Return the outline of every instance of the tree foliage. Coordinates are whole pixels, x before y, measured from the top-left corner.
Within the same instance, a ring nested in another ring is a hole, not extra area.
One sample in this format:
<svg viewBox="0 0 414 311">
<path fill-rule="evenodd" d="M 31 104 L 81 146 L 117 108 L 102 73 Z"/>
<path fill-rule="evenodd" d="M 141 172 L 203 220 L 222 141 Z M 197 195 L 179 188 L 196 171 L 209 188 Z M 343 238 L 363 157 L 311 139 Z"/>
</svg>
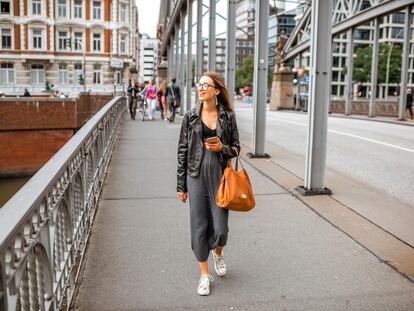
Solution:
<svg viewBox="0 0 414 311">
<path fill-rule="evenodd" d="M 389 83 L 399 83 L 401 78 L 401 64 L 402 60 L 401 56 L 402 52 L 401 46 L 396 44 L 392 45 L 383 43 L 379 45 L 378 66 L 378 83 L 386 83 L 388 56 L 390 52 L 389 73 L 389 77 L 388 79 Z M 353 61 L 353 80 L 362 83 L 371 81 L 372 46 L 368 46 L 363 48 L 359 48 Z M 345 66 L 342 71 L 343 75 L 347 73 L 347 69 Z"/>
<path fill-rule="evenodd" d="M 236 71 L 235 83 L 237 88 L 242 88 L 240 87 L 248 86 L 252 87 L 253 81 L 254 62 L 254 58 L 253 55 L 249 55 L 249 56 L 245 58 L 240 66 Z"/>
</svg>

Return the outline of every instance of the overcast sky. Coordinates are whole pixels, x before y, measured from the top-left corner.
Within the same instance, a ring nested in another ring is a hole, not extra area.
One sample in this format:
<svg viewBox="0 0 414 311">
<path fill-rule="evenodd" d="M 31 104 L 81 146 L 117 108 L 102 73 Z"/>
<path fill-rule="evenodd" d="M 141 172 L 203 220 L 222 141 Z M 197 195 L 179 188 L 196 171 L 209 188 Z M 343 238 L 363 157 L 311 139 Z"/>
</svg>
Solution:
<svg viewBox="0 0 414 311">
<path fill-rule="evenodd" d="M 156 34 L 156 26 L 158 21 L 159 13 L 160 0 L 136 0 L 138 8 L 139 16 L 139 29 L 140 33 L 147 33 L 150 37 L 155 38 Z M 224 16 L 224 18 L 227 14 L 227 0 L 219 0 L 217 3 L 216 12 Z M 216 30 L 217 34 L 225 31 L 226 27 L 226 23 L 221 17 L 217 16 L 216 21 Z M 208 30 L 208 13 L 203 19 L 203 36 L 207 36 Z M 288 3 L 287 1 L 286 6 L 287 10 L 294 8 L 297 4 Z M 196 20 L 195 11 L 196 1 L 193 6 L 194 12 L 193 19 L 194 23 Z M 210 0 L 202 0 L 207 6 Z M 208 8 L 203 8 L 203 14 L 207 9 Z"/>
</svg>

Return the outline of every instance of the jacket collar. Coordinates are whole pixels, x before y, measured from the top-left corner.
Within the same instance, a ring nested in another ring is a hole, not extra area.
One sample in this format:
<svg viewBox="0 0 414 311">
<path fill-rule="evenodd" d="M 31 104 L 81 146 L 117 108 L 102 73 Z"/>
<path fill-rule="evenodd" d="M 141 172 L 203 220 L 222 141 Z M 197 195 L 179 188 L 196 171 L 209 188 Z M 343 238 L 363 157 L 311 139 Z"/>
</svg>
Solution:
<svg viewBox="0 0 414 311">
<path fill-rule="evenodd" d="M 203 103 L 199 103 L 197 107 L 192 110 L 189 116 L 191 126 L 196 130 L 200 136 L 201 139 L 202 137 L 202 128 L 201 115 L 201 111 Z M 219 102 L 218 107 L 219 113 L 218 111 L 219 115 L 217 122 L 217 126 L 216 131 L 217 135 L 221 140 L 222 138 L 223 129 L 222 126 L 222 121 L 229 118 L 228 112 L 225 109 L 223 105 Z"/>
</svg>

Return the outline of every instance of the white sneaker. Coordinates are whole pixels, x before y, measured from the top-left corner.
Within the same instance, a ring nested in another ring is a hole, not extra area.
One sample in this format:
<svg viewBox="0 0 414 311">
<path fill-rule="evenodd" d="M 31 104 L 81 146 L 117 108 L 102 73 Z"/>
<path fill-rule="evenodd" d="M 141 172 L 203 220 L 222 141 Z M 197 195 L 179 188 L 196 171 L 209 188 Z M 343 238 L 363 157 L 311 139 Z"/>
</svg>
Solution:
<svg viewBox="0 0 414 311">
<path fill-rule="evenodd" d="M 226 275 L 227 270 L 225 262 L 223 256 L 223 254 L 220 256 L 217 255 L 213 249 L 212 251 L 215 271 L 218 276 L 222 276 Z"/>
<path fill-rule="evenodd" d="M 199 282 L 198 288 L 197 290 L 198 294 L 202 296 L 206 296 L 210 294 L 210 282 L 214 280 L 213 279 L 210 275 L 201 275 Z"/>
</svg>

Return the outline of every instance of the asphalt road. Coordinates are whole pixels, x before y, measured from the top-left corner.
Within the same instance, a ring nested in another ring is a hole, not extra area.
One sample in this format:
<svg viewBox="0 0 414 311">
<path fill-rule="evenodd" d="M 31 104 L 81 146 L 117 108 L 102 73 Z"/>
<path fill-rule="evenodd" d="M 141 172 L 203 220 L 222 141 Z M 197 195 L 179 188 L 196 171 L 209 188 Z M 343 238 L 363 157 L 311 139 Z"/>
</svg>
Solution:
<svg viewBox="0 0 414 311">
<path fill-rule="evenodd" d="M 387 123 L 342 118 L 328 117 L 327 168 L 338 172 L 384 192 L 406 204 L 411 205 L 414 209 L 414 191 L 412 187 L 414 183 L 414 127 Z M 273 144 L 296 154 L 301 157 L 305 157 L 306 148 L 307 122 L 308 118 L 306 114 L 294 112 L 267 111 L 266 130 L 266 144 Z M 252 133 L 253 108 L 245 104 L 236 105 L 239 129 L 248 134 Z M 294 173 L 303 178 L 305 166 L 304 160 L 302 165 L 297 165 Z"/>
</svg>

